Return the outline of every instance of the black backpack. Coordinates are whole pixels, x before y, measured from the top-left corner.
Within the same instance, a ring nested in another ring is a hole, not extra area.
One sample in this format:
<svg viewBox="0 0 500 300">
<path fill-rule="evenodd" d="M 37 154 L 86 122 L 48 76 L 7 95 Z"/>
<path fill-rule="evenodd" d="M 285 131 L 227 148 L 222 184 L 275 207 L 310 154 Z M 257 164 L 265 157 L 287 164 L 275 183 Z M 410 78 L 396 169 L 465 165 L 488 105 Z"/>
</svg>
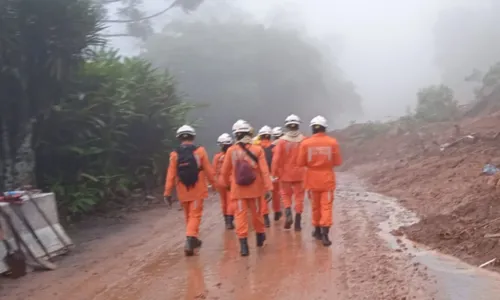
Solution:
<svg viewBox="0 0 500 300">
<path fill-rule="evenodd" d="M 199 177 L 199 173 L 201 169 L 195 157 L 194 152 L 199 147 L 194 145 L 191 144 L 187 145 L 181 145 L 175 150 L 178 155 L 177 168 L 177 173 L 180 180 L 186 187 L 188 189 L 193 188 L 197 182 Z"/>
<path fill-rule="evenodd" d="M 273 144 L 266 148 L 264 148 L 265 157 L 269 168 L 270 170 L 271 166 L 271 165 L 273 157 L 273 153 L 272 151 L 275 146 L 274 144 Z"/>
</svg>

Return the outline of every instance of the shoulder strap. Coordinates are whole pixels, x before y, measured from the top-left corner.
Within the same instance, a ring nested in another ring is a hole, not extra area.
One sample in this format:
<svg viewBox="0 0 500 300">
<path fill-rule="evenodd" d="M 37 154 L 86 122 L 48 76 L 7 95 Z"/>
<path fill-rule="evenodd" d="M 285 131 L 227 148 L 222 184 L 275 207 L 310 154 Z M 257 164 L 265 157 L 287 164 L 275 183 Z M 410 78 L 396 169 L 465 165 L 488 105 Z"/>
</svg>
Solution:
<svg viewBox="0 0 500 300">
<path fill-rule="evenodd" d="M 242 143 L 238 143 L 238 144 L 242 150 L 244 150 L 249 157 L 256 163 L 258 163 L 258 159 L 255 155 L 255 154 L 251 152 L 251 151 L 247 149 L 245 145 Z"/>
</svg>

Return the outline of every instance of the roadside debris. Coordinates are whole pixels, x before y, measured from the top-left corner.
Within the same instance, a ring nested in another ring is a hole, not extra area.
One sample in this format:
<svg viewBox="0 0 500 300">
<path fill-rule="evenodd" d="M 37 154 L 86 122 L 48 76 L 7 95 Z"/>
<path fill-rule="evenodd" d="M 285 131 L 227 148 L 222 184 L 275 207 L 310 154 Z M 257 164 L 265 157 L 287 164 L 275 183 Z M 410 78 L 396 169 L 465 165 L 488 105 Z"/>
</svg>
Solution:
<svg viewBox="0 0 500 300">
<path fill-rule="evenodd" d="M 484 263 L 480 265 L 479 264 L 479 268 L 483 268 L 496 262 L 497 258 L 493 258 L 495 259 L 491 259 L 491 260 Z"/>
<path fill-rule="evenodd" d="M 496 165 L 490 164 L 486 164 L 483 168 L 483 169 L 482 173 L 489 176 L 494 175 L 498 172 L 499 172 L 500 169 L 495 166 Z"/>
</svg>

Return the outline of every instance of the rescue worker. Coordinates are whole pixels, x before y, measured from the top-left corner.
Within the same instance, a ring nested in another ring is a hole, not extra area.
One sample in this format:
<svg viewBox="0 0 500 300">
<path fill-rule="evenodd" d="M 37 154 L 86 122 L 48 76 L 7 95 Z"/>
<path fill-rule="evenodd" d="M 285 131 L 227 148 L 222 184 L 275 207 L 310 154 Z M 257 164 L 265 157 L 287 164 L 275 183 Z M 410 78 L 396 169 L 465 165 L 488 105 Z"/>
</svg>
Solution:
<svg viewBox="0 0 500 300">
<path fill-rule="evenodd" d="M 274 214 L 274 221 L 279 221 L 282 215 L 281 206 L 281 200 L 280 185 L 278 180 L 274 177 L 272 177 L 273 186 L 272 199 L 272 203 Z M 279 139 L 283 136 L 283 131 L 281 127 L 274 127 L 271 133 L 272 137 L 273 153 L 274 155 L 274 147 L 277 143 Z"/>
<path fill-rule="evenodd" d="M 251 126 L 245 121 L 239 120 L 234 124 L 232 129 L 235 140 L 235 144 L 228 149 L 222 166 L 221 173 L 222 185 L 226 186 L 230 185 L 232 199 L 236 202 L 235 209 L 235 219 L 236 233 L 240 242 L 240 252 L 242 256 L 248 256 L 249 252 L 248 241 L 247 242 L 249 226 L 247 215 L 249 211 L 252 216 L 253 226 L 256 232 L 257 247 L 262 247 L 266 238 L 263 218 L 261 212 L 261 198 L 265 191 L 272 191 L 272 185 L 270 176 L 263 149 L 260 146 L 252 145 L 251 130 Z"/>
<path fill-rule="evenodd" d="M 273 141 L 274 142 L 283 136 L 283 131 L 281 127 L 277 126 L 272 129 L 272 133 Z"/>
<path fill-rule="evenodd" d="M 321 240 L 324 246 L 330 246 L 331 242 L 329 238 L 329 229 L 333 223 L 333 211 L 334 193 L 336 186 L 334 167 L 341 165 L 342 161 L 338 143 L 335 139 L 326 135 L 327 121 L 323 116 L 317 116 L 311 120 L 312 136 L 301 143 L 297 162 L 299 166 L 306 167 L 305 187 L 308 191 L 311 198 L 312 214 L 312 224 L 314 227 L 313 235 L 317 240 Z"/>
<path fill-rule="evenodd" d="M 232 202 L 230 197 L 230 193 L 229 189 L 223 187 L 217 189 L 220 197 L 222 211 L 224 218 L 226 229 L 230 230 L 234 229 L 233 221 L 234 219 L 234 206 Z M 232 137 L 228 133 L 224 133 L 218 137 L 217 142 L 220 147 L 221 151 L 215 154 L 213 160 L 213 167 L 215 171 L 216 183 L 220 176 L 221 167 L 225 157 L 227 150 L 233 143 Z"/>
<path fill-rule="evenodd" d="M 299 130 L 301 121 L 298 116 L 292 114 L 285 119 L 285 127 L 287 131 L 277 142 L 274 151 L 272 166 L 273 181 L 279 180 L 281 188 L 281 194 L 285 209 L 285 221 L 284 228 L 289 229 L 294 222 L 291 209 L 293 196 L 295 202 L 295 231 L 301 231 L 301 217 L 303 210 L 305 193 L 303 183 L 305 172 L 304 168 L 297 165 L 297 157 L 300 144 L 305 138 Z"/>
<path fill-rule="evenodd" d="M 181 143 L 179 147 L 170 154 L 170 160 L 167 172 L 164 195 L 167 201 L 171 204 L 172 192 L 175 186 L 177 196 L 183 208 L 186 222 L 186 242 L 184 251 L 187 256 L 193 256 L 195 248 L 201 247 L 202 242 L 199 238 L 199 228 L 202 216 L 204 199 L 208 197 L 208 187 L 205 178 L 215 187 L 217 183 L 215 181 L 215 173 L 209 161 L 207 152 L 203 147 L 194 145 L 194 141 L 196 134 L 194 128 L 188 125 L 183 125 L 177 131 L 177 138 Z"/>
<path fill-rule="evenodd" d="M 270 170 L 272 162 L 275 144 L 271 143 L 272 131 L 271 127 L 267 126 L 263 126 L 258 132 L 258 136 L 260 140 L 260 145 L 264 150 L 266 161 Z M 280 219 L 281 215 L 280 196 L 279 191 L 279 186 L 277 182 L 273 182 L 272 204 L 274 215 L 275 222 Z M 270 228 L 269 211 L 267 198 L 263 197 L 264 202 L 263 205 L 263 213 L 265 226 Z"/>
</svg>

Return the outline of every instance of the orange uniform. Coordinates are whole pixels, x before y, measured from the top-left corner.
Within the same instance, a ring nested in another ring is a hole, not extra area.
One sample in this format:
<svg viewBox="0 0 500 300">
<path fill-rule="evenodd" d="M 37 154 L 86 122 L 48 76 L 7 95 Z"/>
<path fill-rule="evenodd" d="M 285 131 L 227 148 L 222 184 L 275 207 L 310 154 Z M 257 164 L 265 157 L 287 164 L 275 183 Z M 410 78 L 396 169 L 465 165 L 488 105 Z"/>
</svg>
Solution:
<svg viewBox="0 0 500 300">
<path fill-rule="evenodd" d="M 201 221 L 203 209 L 203 200 L 208 197 L 208 189 L 206 179 L 214 186 L 216 185 L 214 171 L 209 161 L 207 151 L 202 147 L 198 147 L 194 152 L 197 163 L 201 170 L 198 177 L 198 180 L 193 188 L 188 189 L 179 179 L 177 173 L 177 167 L 178 155 L 176 151 L 171 152 L 169 166 L 167 172 L 165 187 L 164 196 L 171 196 L 174 186 L 179 200 L 184 209 L 186 224 L 186 236 L 191 237 L 198 237 L 199 233 L 199 228 Z M 183 144 L 189 144 L 189 142 L 183 142 Z"/>
<path fill-rule="evenodd" d="M 284 206 L 286 209 L 292 207 L 292 196 L 295 196 L 295 212 L 299 214 L 303 213 L 304 191 L 303 181 L 304 179 L 305 171 L 304 167 L 297 165 L 297 158 L 299 151 L 299 145 L 304 138 L 301 136 L 292 141 L 285 136 L 277 141 L 274 151 L 272 166 L 272 176 L 279 178 L 281 189 L 281 195 L 283 199 Z"/>
<path fill-rule="evenodd" d="M 234 206 L 231 200 L 230 193 L 229 189 L 220 186 L 217 190 L 220 196 L 222 214 L 225 216 L 234 216 Z M 222 152 L 218 152 L 218 153 L 214 155 L 213 162 L 213 168 L 215 172 L 215 178 L 218 183 L 221 173 L 222 166 L 226 153 Z"/>
<path fill-rule="evenodd" d="M 305 189 L 310 192 L 312 207 L 312 224 L 316 227 L 330 227 L 333 223 L 333 209 L 334 193 L 336 186 L 335 174 L 333 168 L 340 165 L 342 161 L 339 147 L 336 139 L 330 137 L 324 133 L 317 133 L 305 140 L 301 143 L 297 161 L 298 166 L 306 167 L 305 185 Z"/>
<path fill-rule="evenodd" d="M 281 200 L 279 183 L 276 181 L 277 182 L 273 182 L 272 203 L 273 212 L 275 213 L 281 211 L 281 207 L 280 200 L 280 198 Z M 265 149 L 274 146 L 272 150 L 273 156 L 274 157 L 276 143 L 274 143 L 269 140 L 261 140 L 261 144 L 260 145 Z M 264 198 L 265 204 L 263 214 L 268 214 L 269 212 L 267 202 Z"/>
<path fill-rule="evenodd" d="M 247 238 L 249 225 L 247 216 L 249 209 L 251 214 L 254 228 L 257 233 L 265 233 L 263 217 L 261 213 L 261 198 L 265 191 L 272 191 L 272 185 L 268 168 L 263 150 L 260 146 L 249 144 L 245 144 L 246 148 L 256 156 L 258 162 L 254 162 L 246 152 L 241 147 L 239 142 L 228 149 L 221 170 L 220 184 L 223 186 L 231 186 L 231 197 L 235 204 L 235 209 L 236 233 L 240 239 Z M 238 160 L 245 160 L 250 164 L 256 176 L 255 181 L 248 186 L 238 185 L 236 181 L 236 171 L 235 167 Z"/>
</svg>

